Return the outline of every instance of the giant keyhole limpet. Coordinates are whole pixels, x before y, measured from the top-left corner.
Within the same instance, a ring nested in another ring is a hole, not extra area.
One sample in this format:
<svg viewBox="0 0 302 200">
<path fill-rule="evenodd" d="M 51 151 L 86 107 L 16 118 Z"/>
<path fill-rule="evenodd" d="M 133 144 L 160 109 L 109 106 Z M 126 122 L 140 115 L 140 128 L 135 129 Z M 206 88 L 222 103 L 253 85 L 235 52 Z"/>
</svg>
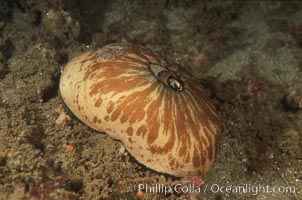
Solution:
<svg viewBox="0 0 302 200">
<path fill-rule="evenodd" d="M 220 124 L 216 111 L 204 89 L 196 79 L 188 74 L 177 65 L 167 61 L 162 57 L 140 46 L 121 44 L 112 44 L 99 49 L 87 52 L 70 60 L 62 72 L 59 89 L 64 102 L 71 111 L 83 122 L 90 127 L 98 131 L 104 131 L 113 138 L 121 141 L 127 150 L 137 161 L 154 170 L 178 176 L 197 175 L 204 176 L 207 172 L 215 159 L 219 140 Z"/>
</svg>

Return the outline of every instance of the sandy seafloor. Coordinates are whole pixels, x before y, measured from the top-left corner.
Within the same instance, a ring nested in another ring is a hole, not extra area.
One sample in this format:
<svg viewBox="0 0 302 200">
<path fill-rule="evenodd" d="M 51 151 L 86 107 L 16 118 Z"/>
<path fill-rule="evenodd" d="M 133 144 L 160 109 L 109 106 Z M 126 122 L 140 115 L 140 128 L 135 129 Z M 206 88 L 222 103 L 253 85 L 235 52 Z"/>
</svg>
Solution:
<svg viewBox="0 0 302 200">
<path fill-rule="evenodd" d="M 96 1 L 48 0 L 44 1 L 32 0 L 1 0 L 0 5 L 0 199 L 10 200 L 27 199 L 184 199 L 287 199 L 302 200 L 302 98 L 302 3 L 297 2 L 228 1 L 224 3 L 217 1 L 171 0 L 152 1 L 132 0 Z M 71 58 L 90 49 L 101 47 L 112 42 L 123 42 L 141 45 L 165 56 L 170 60 L 183 66 L 201 81 L 210 93 L 222 121 L 222 137 L 217 159 L 209 173 L 204 179 L 199 193 L 182 193 L 172 192 L 165 195 L 161 192 L 137 192 L 138 184 L 159 184 L 172 187 L 178 183 L 185 183 L 182 179 L 153 171 L 136 162 L 123 148 L 122 143 L 114 140 L 105 134 L 94 131 L 73 118 L 68 119 L 64 116 L 62 102 L 58 94 L 58 86 L 61 67 Z M 235 191 L 240 185 L 248 190 Z"/>
</svg>

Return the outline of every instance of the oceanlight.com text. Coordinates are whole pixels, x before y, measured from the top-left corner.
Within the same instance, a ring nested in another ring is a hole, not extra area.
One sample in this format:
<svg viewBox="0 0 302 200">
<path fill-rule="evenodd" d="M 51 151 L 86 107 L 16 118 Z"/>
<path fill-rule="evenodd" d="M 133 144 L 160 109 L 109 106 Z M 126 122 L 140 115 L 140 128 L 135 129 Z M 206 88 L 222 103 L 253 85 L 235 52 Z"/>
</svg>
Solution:
<svg viewBox="0 0 302 200">
<path fill-rule="evenodd" d="M 210 191 L 213 193 L 228 193 L 247 194 L 256 195 L 260 193 L 294 193 L 296 192 L 296 188 L 293 186 L 278 186 L 260 185 L 262 184 L 257 185 L 245 184 L 236 186 L 236 185 L 221 186 L 217 184 L 212 184 L 210 187 Z"/>
</svg>

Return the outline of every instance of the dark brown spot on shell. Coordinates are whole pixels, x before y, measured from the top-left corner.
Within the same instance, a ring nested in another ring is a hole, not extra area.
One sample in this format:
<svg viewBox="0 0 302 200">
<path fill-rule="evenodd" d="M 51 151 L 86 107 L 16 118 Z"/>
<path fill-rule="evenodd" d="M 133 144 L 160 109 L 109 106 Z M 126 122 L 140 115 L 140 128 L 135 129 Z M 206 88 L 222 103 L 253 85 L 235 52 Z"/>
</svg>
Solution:
<svg viewBox="0 0 302 200">
<path fill-rule="evenodd" d="M 102 103 L 102 99 L 100 98 L 98 98 L 95 103 L 94 106 L 96 107 L 100 107 Z"/>
<path fill-rule="evenodd" d="M 95 117 L 94 115 L 93 122 L 96 123 L 98 119 L 96 115 Z"/>
<path fill-rule="evenodd" d="M 110 118 L 107 114 L 104 118 L 105 121 L 110 121 Z"/>
<path fill-rule="evenodd" d="M 175 159 L 171 159 L 173 160 L 170 160 L 169 164 L 171 168 L 172 167 L 175 165 Z"/>
<path fill-rule="evenodd" d="M 126 131 L 129 136 L 132 136 L 133 134 L 133 128 L 132 127 L 128 127 Z"/>
</svg>

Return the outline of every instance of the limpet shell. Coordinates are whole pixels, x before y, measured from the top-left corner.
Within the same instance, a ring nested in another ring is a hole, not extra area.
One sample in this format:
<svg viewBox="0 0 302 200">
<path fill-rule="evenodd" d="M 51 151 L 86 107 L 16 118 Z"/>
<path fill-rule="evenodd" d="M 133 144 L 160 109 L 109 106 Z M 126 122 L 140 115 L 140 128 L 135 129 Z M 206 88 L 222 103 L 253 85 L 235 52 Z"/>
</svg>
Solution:
<svg viewBox="0 0 302 200">
<path fill-rule="evenodd" d="M 121 141 L 129 153 L 139 162 L 156 171 L 177 176 L 199 175 L 203 176 L 207 173 L 215 158 L 219 139 L 220 125 L 219 119 L 208 95 L 197 79 L 188 74 L 179 66 L 169 62 L 164 58 L 140 46 L 121 44 L 111 44 L 100 49 L 92 50 L 74 58 L 67 63 L 62 73 L 59 88 L 62 99 L 75 116 L 88 126 L 96 130 L 105 132 L 113 138 Z"/>
</svg>

